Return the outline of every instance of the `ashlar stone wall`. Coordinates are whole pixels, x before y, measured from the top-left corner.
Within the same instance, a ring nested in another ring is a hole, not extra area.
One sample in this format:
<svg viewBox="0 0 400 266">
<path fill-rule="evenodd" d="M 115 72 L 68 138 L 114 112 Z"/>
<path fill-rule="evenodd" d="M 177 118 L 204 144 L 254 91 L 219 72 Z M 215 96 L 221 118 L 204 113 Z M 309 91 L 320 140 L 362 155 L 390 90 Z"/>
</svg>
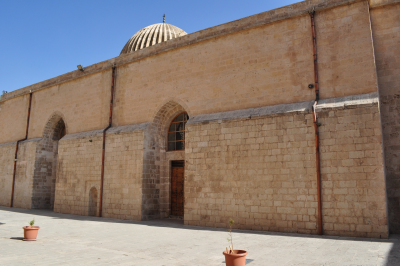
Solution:
<svg viewBox="0 0 400 266">
<path fill-rule="evenodd" d="M 29 100 L 30 97 L 29 94 L 22 95 L 24 96 L 14 98 L 8 101 L 2 101 L 0 104 L 0 125 L 4 125 L 0 129 L 0 143 L 5 143 L 12 142 L 23 139 L 26 134 L 26 125 L 28 112 Z"/>
<path fill-rule="evenodd" d="M 1 167 L 0 176 L 0 206 L 10 206 L 13 175 L 14 158 L 15 156 L 16 142 L 11 142 L 9 143 L 0 144 L 0 163 Z"/>
<path fill-rule="evenodd" d="M 379 89 L 382 120 L 383 133 L 385 152 L 385 158 L 389 220 L 389 228 L 391 233 L 400 233 L 400 15 L 400 3 L 384 6 L 371 10 L 372 31 L 374 42 Z"/>
<path fill-rule="evenodd" d="M 323 221 L 324 234 L 333 235 L 370 237 L 379 238 L 388 238 L 388 233 L 385 192 L 385 185 L 380 115 L 378 105 L 378 94 L 374 93 L 360 96 L 347 97 L 320 101 L 317 111 L 319 119 L 320 144 L 321 172 L 322 183 Z"/>
<path fill-rule="evenodd" d="M 60 140 L 58 146 L 57 172 L 56 183 L 54 209 L 55 212 L 67 213 L 81 215 L 88 215 L 89 211 L 89 199 L 91 187 L 95 187 L 99 192 L 100 185 L 102 158 L 102 130 L 97 130 L 88 132 L 67 135 Z"/>
<path fill-rule="evenodd" d="M 226 227 L 227 222 L 232 216 L 239 228 L 247 229 L 316 234 L 317 230 L 317 189 L 315 143 L 315 136 L 311 108 L 312 102 L 301 103 L 242 110 L 198 116 L 188 122 L 185 179 L 185 224 L 207 226 Z M 382 145 L 382 141 L 377 93 L 321 100 L 316 110 L 319 117 L 323 228 L 324 234 L 384 238 L 388 237 Z"/>
<path fill-rule="evenodd" d="M 217 114 L 197 117 L 188 122 L 186 135 L 187 139 L 185 179 L 185 224 L 191 225 L 225 227 L 230 217 L 234 218 L 237 228 L 286 232 L 317 233 L 317 202 L 315 148 L 315 140 L 311 110 L 312 101 L 301 105 L 286 105 L 237 111 Z M 230 116 L 237 119 L 229 119 Z"/>
<path fill-rule="evenodd" d="M 19 143 L 18 154 L 18 159 L 17 163 L 15 179 L 14 198 L 13 207 L 19 208 L 30 209 L 32 208 L 32 193 L 34 188 L 33 183 L 33 178 L 35 169 L 35 165 L 36 151 L 38 143 L 41 139 L 31 139 Z"/>
<path fill-rule="evenodd" d="M 138 124 L 112 128 L 107 132 L 106 139 L 105 167 L 104 182 L 103 216 L 112 218 L 134 220 L 142 220 L 142 188 L 144 163 L 143 159 L 144 141 L 144 130 L 148 124 Z"/>
</svg>

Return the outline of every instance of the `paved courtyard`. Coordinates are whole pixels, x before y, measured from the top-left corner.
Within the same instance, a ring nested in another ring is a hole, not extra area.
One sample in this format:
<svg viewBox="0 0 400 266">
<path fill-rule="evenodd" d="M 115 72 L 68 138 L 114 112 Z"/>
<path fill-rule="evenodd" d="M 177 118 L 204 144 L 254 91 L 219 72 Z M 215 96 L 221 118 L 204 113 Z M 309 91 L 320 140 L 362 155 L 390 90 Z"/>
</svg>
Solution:
<svg viewBox="0 0 400 266">
<path fill-rule="evenodd" d="M 142 222 L 137 222 L 54 213 L 47 210 L 27 210 L 12 208 L 0 207 L 0 265 L 144 265 L 148 266 L 155 265 L 159 266 L 166 265 L 225 265 L 222 253 L 227 244 L 227 234 L 226 230 L 202 227 L 184 226 L 180 220 L 158 220 Z M 251 231 L 235 230 L 234 235 L 234 247 L 248 250 L 247 265 L 253 266 L 260 265 L 400 265 L 400 235 L 395 235 L 386 240 L 318 236 Z M 40 228 L 37 242 L 28 242 L 22 241 L 23 231 L 22 226 L 26 226 L 33 217 Z"/>
</svg>

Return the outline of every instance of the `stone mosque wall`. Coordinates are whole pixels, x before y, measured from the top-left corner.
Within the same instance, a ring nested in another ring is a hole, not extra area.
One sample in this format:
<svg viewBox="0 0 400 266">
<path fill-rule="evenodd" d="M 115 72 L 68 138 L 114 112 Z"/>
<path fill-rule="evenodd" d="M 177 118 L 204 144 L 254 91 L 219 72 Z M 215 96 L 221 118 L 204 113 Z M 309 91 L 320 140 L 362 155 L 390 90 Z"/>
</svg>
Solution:
<svg viewBox="0 0 400 266">
<path fill-rule="evenodd" d="M 316 110 L 319 120 L 322 193 L 322 217 L 324 234 L 333 235 L 387 238 L 389 232 L 400 232 L 400 178 L 398 139 L 399 119 L 400 54 L 398 49 L 400 38 L 399 1 L 324 0 L 309 0 L 197 32 L 86 67 L 84 72 L 74 71 L 7 94 L 0 99 L 0 124 L 5 126 L 0 127 L 0 206 L 10 206 L 14 158 L 16 142 L 25 136 L 30 91 L 33 97 L 27 140 L 19 143 L 15 186 L 14 207 L 29 208 L 54 208 L 55 212 L 98 216 L 99 212 L 103 140 L 103 131 L 108 125 L 110 106 L 111 66 L 115 66 L 115 83 L 112 127 L 106 132 L 102 213 L 104 217 L 133 220 L 144 220 L 168 217 L 171 212 L 171 161 L 185 161 L 184 223 L 191 225 L 226 227 L 226 221 L 233 216 L 239 228 L 248 229 L 317 234 L 318 216 L 316 165 L 316 148 L 312 109 L 316 92 L 307 86 L 314 83 L 313 50 L 309 10 L 315 9 L 320 96 Z M 167 152 L 166 136 L 172 119 L 181 112 L 187 112 L 190 118 L 186 130 L 186 151 Z M 66 136 L 56 139 L 61 125 L 65 125 Z"/>
<path fill-rule="evenodd" d="M 100 180 L 102 152 L 102 130 L 96 130 L 83 133 L 76 133 L 67 135 L 59 141 L 58 149 L 57 170 L 57 180 L 55 186 L 56 193 L 55 197 L 54 208 L 55 212 L 67 213 L 81 215 L 88 215 L 89 205 L 89 192 L 93 186 L 99 191 L 100 187 Z"/>
<path fill-rule="evenodd" d="M 316 233 L 317 200 L 315 158 L 315 139 L 311 109 L 313 102 L 307 102 L 300 104 L 289 104 L 230 112 L 199 116 L 188 122 L 186 158 L 187 162 L 186 173 L 185 223 L 192 225 L 226 227 L 226 222 L 231 217 L 236 217 L 235 223 L 239 228 L 247 229 L 307 233 Z"/>
<path fill-rule="evenodd" d="M 315 152 L 315 137 L 311 110 L 313 101 L 297 104 L 289 104 L 199 116 L 188 122 L 186 158 L 187 162 L 186 175 L 185 224 L 203 226 L 226 227 L 226 222 L 231 217 L 237 217 L 235 223 L 239 228 L 246 229 L 315 234 L 317 227 L 317 198 Z M 329 235 L 356 236 L 386 238 L 388 234 L 386 223 L 385 190 L 378 97 L 377 93 L 321 101 L 318 111 L 320 126 L 322 189 L 324 233 Z"/>
<path fill-rule="evenodd" d="M 144 135 L 145 125 L 137 126 L 125 126 L 113 128 L 107 132 L 106 144 L 104 189 L 104 217 L 133 220 L 142 220 L 142 196 L 144 164 L 143 154 L 144 144 Z"/>
<path fill-rule="evenodd" d="M 31 139 L 20 143 L 18 151 L 18 161 L 16 169 L 15 180 L 14 202 L 13 207 L 20 208 L 31 209 L 32 205 L 33 182 L 34 178 L 35 164 L 35 160 L 36 150 L 39 139 Z M 9 206 L 8 204 L 5 206 Z"/>
<path fill-rule="evenodd" d="M 29 98 L 29 94 L 23 96 L 14 98 L 8 101 L 1 102 L 0 107 L 0 125 L 7 125 L 5 126 L 1 126 L 0 131 L 0 143 L 7 143 L 16 141 L 24 138 L 26 133 L 26 117 L 28 110 Z"/>
<path fill-rule="evenodd" d="M 377 71 L 378 75 L 379 91 L 381 103 L 381 112 L 383 132 L 383 141 L 385 148 L 385 161 L 386 169 L 387 191 L 390 231 L 400 233 L 400 134 L 400 39 L 400 21 L 399 16 L 400 8 L 400 4 L 393 4 L 388 6 L 382 6 L 371 11 L 372 30 L 374 41 Z"/>
<path fill-rule="evenodd" d="M 384 168 L 382 150 L 381 124 L 378 103 L 378 94 L 374 94 L 346 97 L 337 99 L 321 100 L 317 111 L 321 125 L 319 129 L 320 141 L 322 185 L 322 208 L 324 233 L 330 235 L 339 235 L 384 238 L 388 237 Z"/>
<path fill-rule="evenodd" d="M 10 142 L 8 143 L 0 144 L 0 164 L 1 168 L 0 175 L 0 206 L 10 206 L 11 196 L 11 191 L 13 176 L 14 159 L 15 155 L 16 142 Z"/>
</svg>

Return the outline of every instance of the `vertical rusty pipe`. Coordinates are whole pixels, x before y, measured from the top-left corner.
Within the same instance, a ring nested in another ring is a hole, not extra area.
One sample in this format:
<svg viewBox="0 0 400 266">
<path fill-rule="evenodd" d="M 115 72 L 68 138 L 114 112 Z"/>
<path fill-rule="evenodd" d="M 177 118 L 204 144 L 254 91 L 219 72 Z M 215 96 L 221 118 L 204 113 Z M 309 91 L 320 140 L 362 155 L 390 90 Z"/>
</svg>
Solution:
<svg viewBox="0 0 400 266">
<path fill-rule="evenodd" d="M 318 72 L 317 52 L 316 36 L 315 25 L 315 21 L 314 14 L 315 16 L 315 11 L 313 11 L 309 13 L 311 19 L 312 39 L 313 45 L 313 49 L 314 69 L 314 84 L 316 96 L 316 100 L 314 101 L 318 101 L 319 99 L 319 91 Z"/>
<path fill-rule="evenodd" d="M 321 181 L 320 158 L 319 132 L 318 126 L 319 127 L 317 114 L 316 112 L 316 108 L 319 98 L 319 93 L 318 72 L 317 49 L 316 41 L 315 20 L 315 12 L 314 10 L 309 13 L 311 20 L 312 37 L 313 47 L 314 71 L 314 83 L 316 98 L 313 107 L 313 120 L 315 133 L 316 151 L 316 159 L 317 181 L 317 186 L 318 208 L 318 234 L 321 235 L 323 234 L 322 221 L 322 194 Z"/>
<path fill-rule="evenodd" d="M 322 199 L 321 192 L 322 188 L 321 187 L 321 183 L 320 162 L 320 154 L 319 139 L 318 120 L 317 115 L 315 110 L 316 108 L 317 102 L 316 100 L 313 106 L 313 118 L 315 134 L 316 150 L 316 160 L 317 180 L 317 187 L 318 207 L 318 234 L 321 235 L 323 234 L 322 227 L 322 206 L 321 197 Z"/>
<path fill-rule="evenodd" d="M 112 121 L 113 101 L 114 88 L 115 80 L 115 65 L 114 67 L 113 65 L 112 70 L 111 92 L 110 101 L 109 123 L 109 124 L 103 131 L 103 137 L 102 152 L 102 156 L 101 177 L 100 189 L 99 206 L 99 217 L 102 217 L 102 212 L 103 192 L 104 173 L 105 155 L 105 146 L 106 132 L 112 125 Z"/>
<path fill-rule="evenodd" d="M 29 124 L 30 118 L 31 108 L 32 96 L 32 92 L 30 92 L 28 109 L 27 122 L 26 127 L 26 131 L 25 138 L 17 141 L 16 146 L 14 161 L 13 175 L 12 186 L 11 194 L 10 207 L 13 207 L 14 192 L 15 182 L 16 170 L 18 155 L 19 142 L 26 140 L 28 137 Z"/>
</svg>

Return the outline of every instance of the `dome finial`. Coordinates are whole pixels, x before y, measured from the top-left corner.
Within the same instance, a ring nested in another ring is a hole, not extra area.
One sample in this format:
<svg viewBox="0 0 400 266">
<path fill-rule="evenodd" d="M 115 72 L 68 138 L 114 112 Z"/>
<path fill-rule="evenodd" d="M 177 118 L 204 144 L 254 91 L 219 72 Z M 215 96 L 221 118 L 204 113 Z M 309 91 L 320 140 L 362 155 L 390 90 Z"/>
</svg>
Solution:
<svg viewBox="0 0 400 266">
<path fill-rule="evenodd" d="M 163 16 L 163 23 L 165 23 L 165 13 Z"/>
</svg>

